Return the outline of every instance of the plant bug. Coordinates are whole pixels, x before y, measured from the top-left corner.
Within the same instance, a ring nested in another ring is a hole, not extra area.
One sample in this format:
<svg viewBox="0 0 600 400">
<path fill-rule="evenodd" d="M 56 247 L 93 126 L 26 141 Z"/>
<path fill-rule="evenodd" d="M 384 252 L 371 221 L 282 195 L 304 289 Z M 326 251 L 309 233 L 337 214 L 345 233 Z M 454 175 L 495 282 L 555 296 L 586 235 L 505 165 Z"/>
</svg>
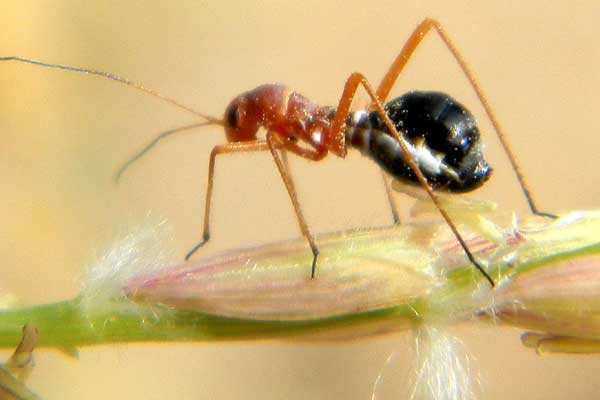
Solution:
<svg viewBox="0 0 600 400">
<path fill-rule="evenodd" d="M 459 103 L 447 95 L 435 92 L 410 92 L 384 105 L 392 87 L 423 38 L 432 30 L 437 33 L 456 60 L 479 98 L 507 154 L 532 213 L 550 217 L 554 215 L 539 211 L 494 113 L 475 76 L 439 22 L 426 18 L 416 27 L 376 90 L 361 73 L 353 73 L 347 80 L 337 107 L 320 106 L 302 95 L 281 84 L 267 84 L 241 94 L 232 100 L 221 119 L 197 111 L 142 85 L 111 73 L 90 69 L 47 63 L 19 57 L 0 57 L 0 61 L 14 61 L 50 68 L 94 75 L 119 82 L 161 99 L 201 118 L 201 122 L 163 132 L 119 169 L 116 176 L 117 180 L 137 160 L 144 155 L 161 140 L 176 133 L 203 126 L 216 125 L 224 127 L 227 143 L 214 147 L 210 156 L 202 240 L 186 255 L 186 259 L 210 240 L 210 213 L 216 156 L 223 154 L 270 151 L 292 202 L 299 226 L 312 251 L 311 277 L 315 276 L 319 250 L 302 212 L 291 175 L 288 170 L 285 152 L 290 152 L 313 161 L 322 160 L 329 152 L 344 159 L 350 146 L 358 148 L 397 179 L 418 184 L 424 188 L 457 239 L 470 261 L 493 287 L 495 282 L 473 256 L 460 233 L 435 194 L 434 189 L 452 192 L 467 192 L 480 186 L 490 177 L 491 169 L 482 156 L 479 131 L 471 114 Z M 350 105 L 360 85 L 366 90 L 371 100 L 370 109 L 350 112 Z M 256 136 L 260 128 L 266 130 L 266 140 L 261 140 Z"/>
</svg>

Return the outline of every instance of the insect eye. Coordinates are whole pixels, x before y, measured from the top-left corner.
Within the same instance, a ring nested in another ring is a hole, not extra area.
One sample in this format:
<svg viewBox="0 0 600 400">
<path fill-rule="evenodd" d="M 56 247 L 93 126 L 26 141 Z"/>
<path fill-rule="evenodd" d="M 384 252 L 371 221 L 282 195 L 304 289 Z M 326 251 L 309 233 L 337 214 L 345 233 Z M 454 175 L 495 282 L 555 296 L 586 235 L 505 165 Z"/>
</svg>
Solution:
<svg viewBox="0 0 600 400">
<path fill-rule="evenodd" d="M 238 106 L 236 105 L 232 105 L 227 112 L 226 119 L 229 126 L 230 127 L 234 129 L 238 129 L 239 128 L 238 124 L 240 115 Z"/>
</svg>

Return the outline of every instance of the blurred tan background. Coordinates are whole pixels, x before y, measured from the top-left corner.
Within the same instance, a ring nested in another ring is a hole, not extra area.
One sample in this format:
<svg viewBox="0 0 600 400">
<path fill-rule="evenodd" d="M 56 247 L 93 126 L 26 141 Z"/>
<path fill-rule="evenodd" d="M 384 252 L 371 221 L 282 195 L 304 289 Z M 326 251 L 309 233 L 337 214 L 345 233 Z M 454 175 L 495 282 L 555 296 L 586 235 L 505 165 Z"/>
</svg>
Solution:
<svg viewBox="0 0 600 400">
<path fill-rule="evenodd" d="M 0 56 L 15 55 L 109 71 L 137 80 L 217 117 L 234 95 L 268 81 L 284 82 L 323 104 L 335 104 L 348 74 L 358 69 L 377 82 L 414 27 L 426 16 L 439 17 L 478 75 L 504 127 L 542 208 L 551 211 L 598 207 L 599 153 L 600 55 L 597 2 L 515 2 L 433 1 L 420 5 L 407 1 L 365 2 L 223 2 L 179 1 L 174 3 L 122 1 L 117 2 L 35 1 L 4 2 L 0 22 Z M 80 277 L 94 257 L 122 233 L 144 220 L 148 213 L 166 218 L 172 226 L 175 250 L 182 256 L 200 237 L 209 150 L 225 138 L 215 127 L 164 142 L 115 186 L 110 182 L 117 166 L 159 131 L 191 122 L 194 118 L 136 91 L 99 79 L 14 64 L 0 64 L 0 289 L 13 294 L 25 305 L 68 299 L 78 293 Z M 31 384 L 45 399 L 120 398 L 143 399 L 370 399 L 372 385 L 390 352 L 398 351 L 397 361 L 385 371 L 380 399 L 402 398 L 405 377 L 410 367 L 408 337 L 399 336 L 335 346 L 260 343 L 209 345 L 113 346 L 82 350 L 79 362 L 50 350 L 39 351 Z M 485 399 L 526 398 L 592 398 L 600 389 L 597 377 L 600 360 L 593 357 L 539 357 L 520 346 L 518 330 L 476 326 L 455 330 L 481 367 Z M 202 254 L 299 236 L 298 228 L 285 192 L 268 155 L 225 157 L 218 163 L 211 241 Z M 354 152 L 345 160 L 331 158 L 317 164 L 294 159 L 292 165 L 304 210 L 315 233 L 390 222 L 377 169 Z M 495 168 L 494 180 L 473 196 L 497 200 L 509 209 L 527 210 L 509 167 L 471 90 L 440 42 L 431 36 L 394 89 L 395 95 L 410 89 L 445 90 L 470 107 L 480 121 L 490 161 Z"/>
</svg>

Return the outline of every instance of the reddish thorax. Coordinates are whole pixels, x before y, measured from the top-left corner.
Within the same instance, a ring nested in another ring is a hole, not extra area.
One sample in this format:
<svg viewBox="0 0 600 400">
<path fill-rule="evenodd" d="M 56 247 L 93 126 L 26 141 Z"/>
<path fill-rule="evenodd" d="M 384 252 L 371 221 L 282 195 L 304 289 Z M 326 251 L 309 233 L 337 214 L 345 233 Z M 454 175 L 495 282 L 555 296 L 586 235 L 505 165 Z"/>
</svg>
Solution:
<svg viewBox="0 0 600 400">
<path fill-rule="evenodd" d="M 331 126 L 334 113 L 332 108 L 319 106 L 304 96 L 280 84 L 266 84 L 244 93 L 234 99 L 226 109 L 224 121 L 228 141 L 233 142 L 256 140 L 258 130 L 263 127 L 267 132 L 271 132 L 286 149 L 313 160 L 319 160 L 326 156 L 329 150 L 340 156 L 340 151 L 331 147 Z"/>
</svg>

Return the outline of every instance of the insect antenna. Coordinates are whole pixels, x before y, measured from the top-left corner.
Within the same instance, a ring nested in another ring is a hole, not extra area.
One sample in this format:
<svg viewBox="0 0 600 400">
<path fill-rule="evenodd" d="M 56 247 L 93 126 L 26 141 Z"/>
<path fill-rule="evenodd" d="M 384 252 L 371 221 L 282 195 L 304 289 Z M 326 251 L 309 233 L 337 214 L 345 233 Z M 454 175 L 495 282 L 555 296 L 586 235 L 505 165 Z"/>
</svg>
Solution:
<svg viewBox="0 0 600 400">
<path fill-rule="evenodd" d="M 218 123 L 214 122 L 205 121 L 203 122 L 197 123 L 179 127 L 169 130 L 162 132 L 143 148 L 133 156 L 126 161 L 117 171 L 114 178 L 115 183 L 119 183 L 121 177 L 131 165 L 142 157 L 158 144 L 158 142 L 167 137 L 174 134 L 193 129 L 204 126 L 214 125 Z M 223 125 L 220 122 L 219 125 Z"/>
<path fill-rule="evenodd" d="M 124 84 L 152 96 L 160 99 L 178 108 L 186 111 L 204 119 L 209 122 L 217 124 L 222 124 L 220 119 L 204 114 L 192 108 L 181 103 L 174 99 L 164 95 L 155 90 L 148 88 L 143 85 L 118 75 L 103 71 L 72 66 L 48 63 L 32 59 L 14 56 L 8 57 L 0 57 L 0 61 L 15 62 L 24 63 L 45 68 L 53 69 L 78 73 L 97 76 Z"/>
<path fill-rule="evenodd" d="M 119 168 L 115 176 L 115 182 L 118 183 L 124 172 L 136 161 L 143 156 L 157 144 L 162 139 L 173 134 L 198 127 L 210 125 L 224 125 L 223 120 L 202 113 L 169 97 L 162 94 L 141 84 L 110 72 L 73 66 L 49 63 L 27 58 L 15 56 L 0 57 L 0 61 L 23 63 L 45 68 L 97 76 L 103 78 L 111 80 L 128 86 L 166 102 L 175 107 L 190 113 L 205 120 L 205 121 L 172 129 L 161 133 L 139 152 L 125 162 L 123 166 Z"/>
</svg>

